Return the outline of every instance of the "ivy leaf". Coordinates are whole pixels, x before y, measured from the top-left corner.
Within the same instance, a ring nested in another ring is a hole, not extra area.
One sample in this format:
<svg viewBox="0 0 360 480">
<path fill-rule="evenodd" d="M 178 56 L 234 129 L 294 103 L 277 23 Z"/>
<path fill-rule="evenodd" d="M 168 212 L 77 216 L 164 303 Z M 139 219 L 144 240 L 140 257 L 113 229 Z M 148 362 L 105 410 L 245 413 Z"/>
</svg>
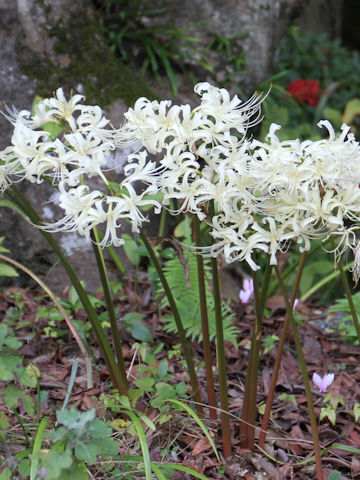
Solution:
<svg viewBox="0 0 360 480">
<path fill-rule="evenodd" d="M 325 407 L 323 407 L 320 412 L 320 421 L 324 419 L 324 418 L 328 418 L 328 419 L 332 425 L 335 425 L 336 421 L 336 411 L 334 410 L 329 406 Z"/>
</svg>

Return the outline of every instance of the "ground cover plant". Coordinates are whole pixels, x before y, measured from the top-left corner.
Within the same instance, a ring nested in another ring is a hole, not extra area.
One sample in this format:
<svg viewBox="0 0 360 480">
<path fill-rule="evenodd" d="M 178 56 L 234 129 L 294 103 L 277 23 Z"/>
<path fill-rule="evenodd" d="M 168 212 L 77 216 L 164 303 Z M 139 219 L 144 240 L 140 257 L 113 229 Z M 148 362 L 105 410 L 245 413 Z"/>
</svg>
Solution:
<svg viewBox="0 0 360 480">
<path fill-rule="evenodd" d="M 256 478 L 256 472 L 279 478 L 297 474 L 299 478 L 341 478 L 341 470 L 357 475 L 358 406 L 355 380 L 341 372 L 336 360 L 321 362 L 310 353 L 319 343 L 311 326 L 307 328 L 309 345 L 301 341 L 296 309 L 299 286 L 307 258 L 322 244 L 322 255 L 333 259 L 341 277 L 356 334 L 360 340 L 360 328 L 345 269 L 351 268 L 355 282 L 359 279 L 359 249 L 356 237 L 360 195 L 360 147 L 349 127 L 344 124 L 337 134 L 328 119 L 318 122 L 323 134 L 317 140 L 279 139 L 280 126 L 272 123 L 264 141 L 250 137 L 248 130 L 261 121 L 262 95 L 255 94 L 246 102 L 204 81 L 194 87 L 200 99 L 197 108 L 141 98 L 126 112 L 124 126 L 112 128 L 99 107 L 86 105 L 81 94 L 67 98 L 60 87 L 52 98 L 35 100 L 32 112 L 8 110 L 7 116 L 14 126 L 12 144 L 0 152 L 0 185 L 5 205 L 18 211 L 42 233 L 63 264 L 74 288 L 61 313 L 85 358 L 101 358 L 101 368 L 93 361 L 94 373 L 87 368 L 86 390 L 73 394 L 80 360 L 73 361 L 64 371 L 69 377 L 61 408 L 53 404 L 56 414 L 44 406 L 48 399 L 41 386 L 41 369 L 23 366 L 20 345 L 11 338 L 11 329 L 30 327 L 26 324 L 17 325 L 15 313 L 25 307 L 18 290 L 14 292 L 15 310 L 10 315 L 5 301 L 6 321 L 3 330 L 2 381 L 8 382 L 2 395 L 4 408 L 3 429 L 9 428 L 9 417 L 16 416 L 25 438 L 24 448 L 18 452 L 11 451 L 1 474 L 3 478 L 67 478 L 71 470 L 73 478 L 184 478 L 191 475 L 197 478 Z M 51 234 L 58 231 L 77 232 L 92 242 L 102 284 L 100 298 L 89 295 Z M 147 285 L 153 296 L 109 282 L 102 249 L 123 246 L 137 265 L 139 256 L 146 256 L 152 273 Z M 19 188 L 20 181 L 49 182 L 58 192 L 58 204 L 64 215 L 55 222 L 44 222 Z M 178 241 L 149 240 L 142 229 L 151 208 L 155 214 L 176 216 L 183 232 Z M 239 263 L 248 274 L 237 302 L 233 302 L 234 313 L 221 299 L 221 263 Z M 282 418 L 292 419 L 291 434 L 297 438 L 276 449 L 269 431 L 276 401 L 283 402 Z M 132 147 L 121 182 L 107 179 L 106 159 L 115 148 Z M 62 336 L 50 305 L 44 305 L 37 317 L 45 319 L 44 335 L 61 346 Z M 345 444 L 336 434 L 328 438 L 325 422 L 336 427 L 340 418 L 350 418 Z M 287 286 L 286 259 L 288 251 L 297 252 L 296 277 Z M 238 333 L 245 328 L 233 315 L 241 304 L 246 309 L 248 349 Z M 242 390 L 230 384 L 230 376 L 242 364 Z M 279 379 L 295 383 L 274 401 Z M 37 389 L 28 393 L 36 408 L 36 421 L 23 420 L 33 413 L 23 387 Z M 180 444 L 190 445 L 193 461 L 183 462 Z M 266 303 L 273 283 L 278 294 L 277 304 Z M 138 243 L 123 234 L 123 223 L 129 223 Z M 344 268 L 342 264 L 345 251 L 354 255 L 353 264 Z M 284 314 L 281 328 L 275 329 L 276 309 Z M 169 431 L 165 442 L 158 438 L 165 425 Z M 233 455 L 240 453 L 246 462 L 232 463 Z M 259 402 L 259 377 L 262 381 L 264 402 Z M 345 398 L 340 388 L 346 384 L 352 396 Z M 158 320 L 171 310 L 171 322 Z M 163 244 L 172 249 L 170 256 L 164 255 Z M 187 289 L 197 290 L 197 303 Z M 202 466 L 195 459 L 204 452 Z M 284 348 L 291 329 L 291 344 Z M 263 343 L 266 353 L 260 363 Z M 94 177 L 102 185 L 94 188 Z M 137 301 L 135 312 L 129 307 Z"/>
</svg>

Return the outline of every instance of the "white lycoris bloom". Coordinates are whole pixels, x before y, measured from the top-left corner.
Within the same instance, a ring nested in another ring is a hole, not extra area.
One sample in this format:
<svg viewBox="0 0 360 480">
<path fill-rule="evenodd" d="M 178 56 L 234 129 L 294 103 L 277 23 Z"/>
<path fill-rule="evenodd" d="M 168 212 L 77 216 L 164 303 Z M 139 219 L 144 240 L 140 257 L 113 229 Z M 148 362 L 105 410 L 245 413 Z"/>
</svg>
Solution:
<svg viewBox="0 0 360 480">
<path fill-rule="evenodd" d="M 328 131 L 328 137 L 317 141 L 279 140 L 277 133 L 281 126 L 272 123 L 264 142 L 246 139 L 247 129 L 261 120 L 261 98 L 255 95 L 244 102 L 227 91 L 203 82 L 194 87 L 201 103 L 193 109 L 188 105 L 172 105 L 171 101 L 152 101 L 142 97 L 125 113 L 126 122 L 118 129 L 114 129 L 98 107 L 81 105 L 82 95 L 75 95 L 67 101 L 61 88 L 54 98 L 42 100 L 34 108 L 34 113 L 8 109 L 7 116 L 14 126 L 12 146 L 0 153 L 0 191 L 6 190 L 14 178 L 40 182 L 46 177 L 60 188 L 60 204 L 65 214 L 61 220 L 43 227 L 49 230 L 77 231 L 88 239 L 94 226 L 103 225 L 105 231 L 101 246 L 123 244 L 120 234 L 123 220 L 130 222 L 134 232 L 138 232 L 147 218 L 141 209 L 152 207 L 158 214 L 163 206 L 173 214 L 190 213 L 207 222 L 215 244 L 202 250 L 214 256 L 222 252 L 226 262 L 245 261 L 255 270 L 259 268 L 253 256 L 258 250 L 269 254 L 271 263 L 277 264 L 276 253 L 289 247 L 291 242 L 298 244 L 300 251 L 309 250 L 313 239 L 326 239 L 334 235 L 339 241 L 335 254 L 339 257 L 354 236 L 354 228 L 345 222 L 360 220 L 360 148 L 348 126 L 343 125 L 338 137 L 328 120 L 318 123 Z M 131 148 L 124 170 L 125 178 L 115 190 L 105 176 L 106 161 L 112 151 L 121 146 Z M 104 191 L 90 189 L 88 179 L 95 176 L 103 181 Z M 209 209 L 215 213 L 210 218 Z M 156 161 L 150 157 L 156 153 Z"/>
<path fill-rule="evenodd" d="M 339 248 L 343 250 L 349 235 L 345 220 L 358 220 L 360 204 L 360 149 L 348 127 L 343 126 L 341 134 L 338 138 L 329 122 L 320 122 L 319 126 L 325 126 L 329 132 L 329 138 L 314 142 L 308 141 L 302 143 L 298 140 L 279 141 L 276 133 L 280 126 L 272 124 L 265 143 L 254 140 L 246 147 L 248 154 L 244 153 L 240 156 L 232 155 L 233 161 L 226 168 L 226 186 L 227 194 L 217 201 L 219 213 L 213 218 L 211 234 L 219 242 L 209 250 L 218 253 L 222 251 L 227 262 L 245 259 L 253 269 L 257 267 L 254 261 L 249 262 L 249 252 L 263 250 L 270 254 L 272 264 L 277 264 L 276 253 L 287 248 L 290 242 L 298 242 L 301 251 L 310 249 L 312 238 L 326 239 L 332 234 L 340 238 Z M 243 174 L 237 186 L 233 179 L 237 164 Z M 238 222 L 241 217 L 247 219 L 245 229 L 238 229 Z M 214 179 L 222 184 L 223 178 L 216 173 Z M 226 163 L 226 149 L 222 149 L 222 160 Z M 214 171 L 221 172 L 219 165 Z M 246 164 L 240 161 L 246 157 Z"/>
<path fill-rule="evenodd" d="M 243 103 L 236 95 L 231 99 L 229 93 L 226 89 L 220 89 L 211 85 L 207 82 L 203 82 L 196 85 L 194 89 L 197 94 L 201 96 L 201 111 L 207 116 L 212 118 L 217 127 L 218 131 L 222 130 L 226 131 L 233 127 L 239 134 L 245 134 L 248 128 L 256 124 L 260 118 L 261 110 L 258 96 L 254 95 L 247 102 Z"/>
<path fill-rule="evenodd" d="M 75 118 L 74 113 L 81 110 L 83 106 L 78 103 L 85 98 L 83 96 L 78 94 L 71 96 L 70 100 L 66 99 L 62 88 L 58 88 L 56 91 L 56 96 L 52 98 L 43 100 L 43 104 L 47 107 L 49 107 L 49 112 L 57 118 L 65 120 L 69 125 L 72 131 L 75 131 L 77 127 Z"/>
<path fill-rule="evenodd" d="M 23 171 L 21 165 L 16 156 L 13 150 L 13 147 L 9 146 L 0 152 L 0 194 L 6 191 L 6 190 L 13 182 L 16 175 L 20 177 L 20 180 L 23 176 Z"/>
<path fill-rule="evenodd" d="M 63 218 L 53 223 L 45 223 L 41 228 L 53 232 L 60 231 L 71 232 L 75 231 L 89 239 L 93 227 L 103 225 L 105 234 L 100 246 L 123 244 L 120 228 L 124 220 L 130 222 L 134 232 L 139 232 L 143 222 L 148 220 L 140 208 L 154 208 L 156 213 L 160 212 L 161 204 L 152 197 L 158 192 L 158 173 L 164 168 L 147 159 L 146 150 L 129 157 L 130 162 L 124 169 L 126 179 L 119 185 L 117 197 L 108 189 L 109 183 L 104 173 L 108 156 L 122 140 L 127 147 L 131 142 L 122 131 L 113 128 L 98 106 L 87 106 L 80 103 L 83 97 L 76 95 L 67 100 L 62 89 L 58 89 L 54 98 L 44 99 L 34 105 L 32 113 L 24 110 L 20 112 L 8 109 L 6 116 L 14 126 L 12 145 L 0 153 L 0 192 L 4 192 L 15 180 L 24 179 L 39 183 L 48 178 L 60 190 L 57 202 L 64 212 Z M 90 188 L 87 180 L 95 176 L 102 180 L 104 191 Z M 162 142 L 166 142 L 168 137 L 167 126 L 163 125 L 159 130 L 159 138 L 163 138 Z M 165 107 L 163 104 L 157 114 L 162 123 L 166 122 Z M 181 107 L 174 107 L 171 118 L 177 115 Z M 149 122 L 156 126 L 157 122 L 149 116 Z M 135 143 L 141 144 L 140 139 L 135 139 Z"/>
</svg>

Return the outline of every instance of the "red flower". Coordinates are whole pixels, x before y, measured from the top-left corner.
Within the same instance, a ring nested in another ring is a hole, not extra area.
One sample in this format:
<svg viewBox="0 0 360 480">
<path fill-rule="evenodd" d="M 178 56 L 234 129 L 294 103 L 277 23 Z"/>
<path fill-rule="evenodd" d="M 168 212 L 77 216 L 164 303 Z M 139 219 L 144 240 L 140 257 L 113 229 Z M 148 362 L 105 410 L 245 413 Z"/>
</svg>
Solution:
<svg viewBox="0 0 360 480">
<path fill-rule="evenodd" d="M 306 102 L 310 105 L 316 105 L 319 101 L 320 95 L 319 84 L 318 80 L 298 79 L 292 82 L 287 86 L 287 90 L 294 98 L 298 103 L 304 103 Z"/>
</svg>

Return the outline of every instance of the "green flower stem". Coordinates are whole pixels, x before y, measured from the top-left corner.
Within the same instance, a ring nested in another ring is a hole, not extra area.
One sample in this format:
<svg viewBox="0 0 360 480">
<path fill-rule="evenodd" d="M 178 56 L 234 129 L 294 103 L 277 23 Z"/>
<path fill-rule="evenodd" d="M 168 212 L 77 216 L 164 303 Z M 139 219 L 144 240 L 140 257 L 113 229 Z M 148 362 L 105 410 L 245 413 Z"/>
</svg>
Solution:
<svg viewBox="0 0 360 480">
<path fill-rule="evenodd" d="M 100 241 L 99 232 L 96 228 L 92 230 L 91 235 L 93 248 L 103 289 L 108 312 L 112 336 L 113 345 L 118 366 L 122 381 L 122 390 L 127 393 L 128 389 L 128 384 L 126 372 L 126 368 L 122 351 L 122 345 L 119 333 L 113 301 L 107 272 L 103 253 L 101 248 L 98 244 Z"/>
<path fill-rule="evenodd" d="M 228 390 L 227 381 L 226 360 L 224 340 L 222 320 L 222 315 L 220 287 L 218 270 L 217 259 L 211 256 L 211 264 L 213 284 L 213 288 L 215 312 L 216 326 L 217 350 L 217 354 L 219 374 L 219 387 L 220 395 L 221 417 L 223 452 L 225 458 L 230 457 L 232 452 L 231 445 L 230 419 L 229 417 Z"/>
<path fill-rule="evenodd" d="M 256 400 L 258 377 L 259 356 L 260 348 L 263 309 L 256 272 L 252 272 L 253 283 L 254 287 L 255 302 L 256 318 L 251 343 L 251 347 L 249 355 L 249 361 L 245 383 L 245 387 L 243 404 L 240 428 L 241 442 L 241 447 L 252 450 L 254 449 L 255 431 L 256 407 Z"/>
<path fill-rule="evenodd" d="M 164 235 L 166 222 L 167 214 L 167 210 L 164 208 L 163 208 L 160 215 L 160 220 L 158 233 L 158 237 L 163 237 Z"/>
<path fill-rule="evenodd" d="M 190 380 L 193 392 L 193 396 L 196 403 L 195 406 L 198 414 L 203 415 L 204 414 L 201 400 L 199 384 L 195 370 L 191 351 L 177 306 L 168 283 L 164 274 L 157 256 L 148 239 L 144 233 L 140 232 L 141 238 L 146 248 L 158 274 L 168 300 L 176 324 L 186 363 L 188 368 Z"/>
<path fill-rule="evenodd" d="M 224 339 L 222 319 L 222 307 L 221 300 L 220 281 L 218 269 L 217 258 L 211 257 L 211 264 L 215 312 L 216 330 L 217 362 L 218 360 L 219 382 L 220 403 L 221 411 L 221 424 L 223 451 L 224 457 L 226 458 L 230 457 L 232 453 L 231 442 L 230 419 L 229 414 L 228 391 L 227 378 L 226 360 Z M 215 211 L 214 200 L 209 203 L 209 218 L 212 219 Z"/>
<path fill-rule="evenodd" d="M 309 378 L 307 372 L 306 365 L 299 335 L 297 329 L 296 323 L 293 314 L 292 308 L 290 304 L 286 290 L 279 267 L 275 265 L 275 269 L 282 295 L 284 299 L 292 330 L 295 344 L 298 356 L 298 360 L 300 367 L 304 383 L 310 419 L 315 457 L 317 477 L 317 480 L 324 480 L 321 458 L 321 450 L 319 440 L 316 416 L 313 403 Z"/>
<path fill-rule="evenodd" d="M 261 297 L 261 311 L 263 316 L 263 314 L 265 305 L 267 298 L 270 285 L 271 276 L 272 270 L 272 265 L 270 265 L 270 261 L 269 261 L 266 267 L 263 280 L 262 282 Z"/>
<path fill-rule="evenodd" d="M 117 366 L 115 357 L 104 331 L 98 318 L 95 310 L 91 304 L 88 297 L 77 276 L 55 240 L 48 232 L 40 229 L 40 231 L 59 258 L 63 265 L 77 293 L 88 316 L 95 334 L 99 342 L 102 353 L 112 381 L 114 386 L 119 390 L 121 394 L 126 394 L 126 390 L 123 388 L 121 375 Z M 31 222 L 37 225 L 41 225 L 41 220 L 31 205 L 18 189 L 13 185 L 6 192 L 13 202 L 27 215 Z"/>
<path fill-rule="evenodd" d="M 119 257 L 113 248 L 107 245 L 106 249 L 111 259 L 120 273 L 124 274 L 126 271 Z M 99 240 L 97 241 L 101 242 L 103 240 L 104 236 L 101 231 L 97 228 L 97 235 Z"/>
<path fill-rule="evenodd" d="M 290 320 L 287 312 L 286 314 L 280 339 L 273 371 L 266 402 L 261 428 L 259 440 L 259 447 L 264 448 L 269 420 L 278 377 L 283 352 L 288 332 L 289 324 Z M 291 294 L 290 307 L 293 308 L 306 260 L 307 256 L 307 252 L 303 252 L 300 261 L 296 277 Z"/>
<path fill-rule="evenodd" d="M 340 273 L 340 275 L 343 285 L 347 299 L 350 309 L 353 321 L 356 331 L 359 342 L 360 342 L 360 327 L 358 318 L 351 292 L 348 280 L 347 280 L 343 265 L 342 264 L 341 260 L 339 259 L 337 263 L 337 267 Z"/>
<path fill-rule="evenodd" d="M 197 269 L 199 289 L 199 295 L 203 343 L 205 367 L 206 376 L 209 411 L 209 415 L 212 420 L 217 420 L 216 401 L 212 364 L 210 339 L 208 317 L 208 313 L 206 295 L 205 278 L 203 258 L 201 255 L 196 255 L 197 263 Z M 193 232 L 195 245 L 199 247 L 201 246 L 200 228 L 200 223 L 198 218 L 195 214 L 192 218 L 193 222 Z"/>
</svg>

